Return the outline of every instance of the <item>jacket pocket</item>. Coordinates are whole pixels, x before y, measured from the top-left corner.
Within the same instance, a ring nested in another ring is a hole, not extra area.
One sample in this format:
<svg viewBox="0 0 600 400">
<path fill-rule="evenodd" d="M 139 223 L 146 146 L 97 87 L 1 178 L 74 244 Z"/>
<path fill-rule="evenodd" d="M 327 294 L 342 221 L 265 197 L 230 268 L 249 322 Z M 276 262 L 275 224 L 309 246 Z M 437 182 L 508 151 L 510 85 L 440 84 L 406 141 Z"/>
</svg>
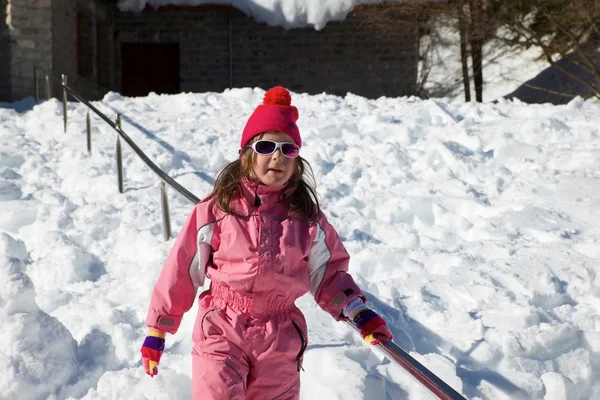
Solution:
<svg viewBox="0 0 600 400">
<path fill-rule="evenodd" d="M 296 358 L 297 365 L 297 369 L 298 373 L 302 368 L 303 372 L 304 370 L 302 367 L 302 357 L 306 349 L 307 345 L 307 341 L 305 336 L 301 328 L 292 320 L 292 323 L 298 334 L 300 338 L 301 342 L 301 346 L 298 354 Z"/>
<path fill-rule="evenodd" d="M 215 325 L 210 324 L 210 321 L 207 321 L 207 318 L 215 313 L 220 314 L 221 310 L 213 307 L 203 311 L 203 312 L 199 313 L 198 317 L 196 321 L 194 332 L 193 339 L 202 341 L 206 340 L 207 337 L 211 335 L 209 329 Z M 207 327 L 207 324 L 212 325 Z"/>
</svg>

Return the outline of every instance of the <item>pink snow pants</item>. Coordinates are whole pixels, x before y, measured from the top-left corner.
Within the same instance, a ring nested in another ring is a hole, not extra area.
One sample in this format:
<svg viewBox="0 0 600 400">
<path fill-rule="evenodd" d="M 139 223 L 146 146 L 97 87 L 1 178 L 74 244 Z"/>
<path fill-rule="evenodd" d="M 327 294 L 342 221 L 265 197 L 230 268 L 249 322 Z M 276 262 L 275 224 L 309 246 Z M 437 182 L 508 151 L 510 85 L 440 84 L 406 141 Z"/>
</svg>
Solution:
<svg viewBox="0 0 600 400">
<path fill-rule="evenodd" d="M 259 311 L 253 306 L 251 298 L 243 297 L 231 290 L 212 282 L 210 291 L 204 292 L 200 297 L 199 309 L 193 333 L 192 396 L 194 400 L 298 400 L 300 393 L 300 372 L 303 354 L 307 341 L 305 318 L 296 306 L 263 305 Z"/>
</svg>

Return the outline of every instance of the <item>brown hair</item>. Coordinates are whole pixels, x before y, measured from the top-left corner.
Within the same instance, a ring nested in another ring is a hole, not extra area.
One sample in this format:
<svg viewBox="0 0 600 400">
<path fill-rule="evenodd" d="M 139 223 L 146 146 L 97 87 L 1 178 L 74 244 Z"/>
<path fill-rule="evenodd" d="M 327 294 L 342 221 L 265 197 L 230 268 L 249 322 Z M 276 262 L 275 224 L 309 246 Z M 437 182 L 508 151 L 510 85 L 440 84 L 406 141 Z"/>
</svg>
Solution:
<svg viewBox="0 0 600 400">
<path fill-rule="evenodd" d="M 288 204 L 289 214 L 308 218 L 316 216 L 320 210 L 318 200 L 316 195 L 314 174 L 310 165 L 304 158 L 298 156 L 294 161 L 294 171 L 284 189 L 286 191 L 290 190 L 290 195 L 286 198 L 282 200 Z M 216 203 L 219 208 L 228 213 L 232 212 L 230 205 L 229 205 L 234 192 L 240 191 L 239 185 L 243 177 L 253 180 L 257 179 L 253 167 L 257 156 L 255 152 L 247 148 L 242 150 L 240 158 L 230 163 L 224 167 L 218 175 L 212 192 L 208 198 L 216 198 Z M 250 144 L 262 138 L 264 133 L 253 138 L 249 143 Z"/>
</svg>

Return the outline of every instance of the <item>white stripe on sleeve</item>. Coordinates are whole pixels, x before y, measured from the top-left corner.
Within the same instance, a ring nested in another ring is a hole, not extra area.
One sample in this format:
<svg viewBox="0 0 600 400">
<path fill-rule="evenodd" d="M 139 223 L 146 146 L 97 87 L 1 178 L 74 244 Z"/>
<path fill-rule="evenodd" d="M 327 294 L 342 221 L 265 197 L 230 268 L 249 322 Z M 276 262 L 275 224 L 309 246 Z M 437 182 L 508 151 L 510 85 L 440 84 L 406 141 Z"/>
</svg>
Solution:
<svg viewBox="0 0 600 400">
<path fill-rule="evenodd" d="M 311 251 L 308 258 L 308 262 L 311 293 L 315 296 L 320 287 L 327 268 L 327 264 L 331 257 L 331 252 L 326 243 L 326 236 L 321 226 L 317 224 L 317 233 L 312 245 Z"/>
<path fill-rule="evenodd" d="M 189 273 L 195 288 L 196 289 L 204 284 L 206 265 L 210 257 L 212 250 L 210 244 L 212 239 L 215 223 L 210 223 L 201 227 L 197 234 L 197 243 L 198 247 L 197 252 L 189 268 Z"/>
</svg>

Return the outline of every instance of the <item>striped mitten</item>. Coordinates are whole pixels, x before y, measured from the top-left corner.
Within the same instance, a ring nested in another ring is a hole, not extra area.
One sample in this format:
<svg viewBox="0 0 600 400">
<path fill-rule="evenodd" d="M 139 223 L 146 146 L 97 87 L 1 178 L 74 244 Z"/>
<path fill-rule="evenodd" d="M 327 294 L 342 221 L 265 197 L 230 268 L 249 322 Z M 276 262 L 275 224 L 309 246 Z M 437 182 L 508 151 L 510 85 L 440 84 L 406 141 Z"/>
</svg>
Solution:
<svg viewBox="0 0 600 400">
<path fill-rule="evenodd" d="M 374 311 L 367 307 L 360 298 L 355 298 L 348 303 L 344 308 L 344 315 L 350 318 L 359 330 L 362 337 L 367 343 L 374 345 L 380 344 L 376 336 L 384 336 L 391 340 L 393 339 L 393 335 L 387 327 L 385 321 Z"/>
<path fill-rule="evenodd" d="M 143 365 L 146 373 L 152 377 L 158 374 L 158 365 L 165 346 L 165 332 L 156 329 L 150 328 L 148 334 L 145 339 L 141 350 Z"/>
</svg>

